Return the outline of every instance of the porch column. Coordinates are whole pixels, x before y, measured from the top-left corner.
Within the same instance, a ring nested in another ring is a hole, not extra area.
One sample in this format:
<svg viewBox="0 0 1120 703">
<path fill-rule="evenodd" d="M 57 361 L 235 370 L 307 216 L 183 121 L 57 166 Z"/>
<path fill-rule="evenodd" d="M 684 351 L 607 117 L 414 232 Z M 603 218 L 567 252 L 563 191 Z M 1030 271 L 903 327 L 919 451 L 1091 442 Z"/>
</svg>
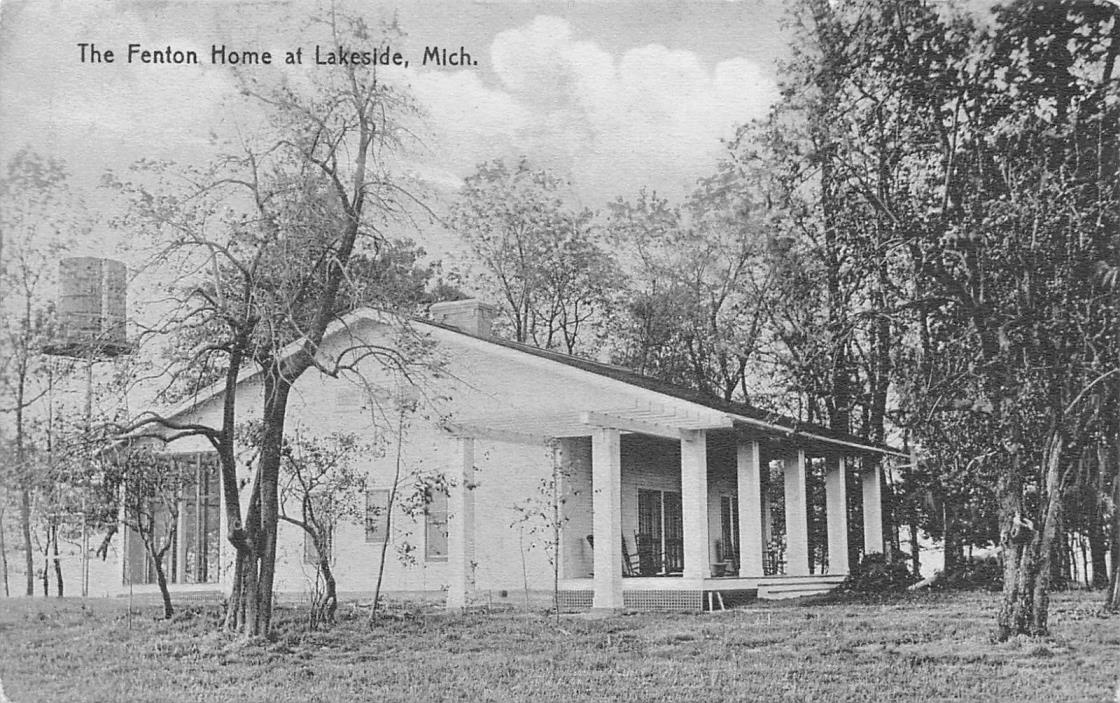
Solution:
<svg viewBox="0 0 1120 703">
<path fill-rule="evenodd" d="M 683 578 L 703 579 L 710 576 L 709 528 L 706 448 L 706 432 L 702 430 L 681 430 L 681 485 L 684 559 Z"/>
<path fill-rule="evenodd" d="M 846 458 L 840 455 L 834 462 L 829 462 L 826 472 L 825 483 L 829 574 L 845 574 L 849 573 L 848 554 L 848 522 L 846 480 Z"/>
<path fill-rule="evenodd" d="M 620 433 L 617 429 L 597 427 L 592 431 L 592 496 L 594 553 L 594 585 L 593 608 L 614 610 L 623 608 L 621 562 L 621 474 Z"/>
<path fill-rule="evenodd" d="M 756 441 L 747 443 L 740 442 L 737 447 L 737 478 L 739 541 L 740 562 L 738 576 L 764 576 L 763 558 L 764 538 L 763 505 L 761 483 L 761 450 L 760 443 Z"/>
<path fill-rule="evenodd" d="M 864 554 L 884 553 L 882 509 L 882 494 L 881 475 L 878 461 L 865 459 L 864 464 L 865 468 L 861 475 L 862 482 L 864 532 Z"/>
<path fill-rule="evenodd" d="M 785 501 L 786 549 L 786 575 L 808 575 L 809 571 L 808 525 L 806 503 L 806 458 L 804 450 L 799 449 L 793 458 L 787 457 L 783 462 Z"/>
<path fill-rule="evenodd" d="M 455 472 L 454 485 L 449 488 L 447 523 L 448 535 L 448 574 L 449 580 L 446 605 L 449 609 L 464 608 L 467 603 L 467 596 L 471 589 L 471 567 L 474 557 L 474 497 L 473 492 L 475 467 L 474 462 L 474 438 L 462 437 L 458 439 L 460 460 Z"/>
</svg>

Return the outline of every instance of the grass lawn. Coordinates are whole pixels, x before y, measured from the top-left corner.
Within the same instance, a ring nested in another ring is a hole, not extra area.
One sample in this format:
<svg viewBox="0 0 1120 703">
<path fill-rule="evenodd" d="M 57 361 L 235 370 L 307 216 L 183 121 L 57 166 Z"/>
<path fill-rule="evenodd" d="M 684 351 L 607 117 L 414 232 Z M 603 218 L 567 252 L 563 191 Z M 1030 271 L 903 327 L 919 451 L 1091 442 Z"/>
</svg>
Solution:
<svg viewBox="0 0 1120 703">
<path fill-rule="evenodd" d="M 281 609 L 276 642 L 246 643 L 215 632 L 216 606 L 188 607 L 172 622 L 156 621 L 157 608 L 145 605 L 129 627 L 125 604 L 115 600 L 0 600 L 0 680 L 12 703 L 39 701 L 319 701 L 505 700 L 860 701 L 1116 701 L 1120 664 L 1120 618 L 1098 617 L 1099 594 L 1056 594 L 1052 606 L 1053 639 L 1043 641 L 1025 639 L 998 645 L 988 643 L 995 598 L 985 593 L 919 595 L 883 604 L 757 604 L 715 614 L 639 614 L 600 619 L 565 617 L 559 624 L 541 615 L 507 611 L 450 615 L 437 610 L 395 610 L 370 632 L 361 613 L 343 608 L 344 619 L 330 632 L 305 633 L 296 609 Z"/>
</svg>

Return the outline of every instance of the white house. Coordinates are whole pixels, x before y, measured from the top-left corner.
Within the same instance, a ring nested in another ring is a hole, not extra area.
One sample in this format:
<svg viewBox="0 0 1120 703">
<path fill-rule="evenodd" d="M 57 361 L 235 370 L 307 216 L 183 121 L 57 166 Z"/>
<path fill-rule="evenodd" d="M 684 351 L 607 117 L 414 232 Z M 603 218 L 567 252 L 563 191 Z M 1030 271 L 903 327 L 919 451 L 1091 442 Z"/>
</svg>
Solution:
<svg viewBox="0 0 1120 703">
<path fill-rule="evenodd" d="M 530 533 L 517 506 L 549 504 L 553 473 L 558 476 L 560 503 L 559 557 L 560 589 L 568 608 L 701 608 L 710 594 L 753 591 L 763 598 L 827 591 L 849 571 L 849 504 L 862 507 L 863 552 L 883 551 L 880 463 L 898 451 L 735 403 L 724 402 L 619 368 L 490 337 L 491 307 L 471 300 L 433 305 L 430 321 L 413 321 L 413 330 L 432 342 L 443 367 L 416 380 L 421 409 L 409 417 L 399 449 L 406 468 L 443 472 L 450 480 L 449 495 L 435 495 L 425 514 L 411 518 L 393 511 L 387 532 L 382 511 L 396 467 L 395 432 L 388 452 L 363 460 L 369 477 L 366 524 L 340 524 L 332 546 L 340 593 L 370 593 L 378 574 L 385 540 L 384 591 L 439 594 L 450 607 L 521 592 L 551 590 L 553 573 L 544 543 L 549 529 Z M 208 443 L 193 436 L 169 442 L 162 449 L 198 476 L 181 507 L 176 547 L 169 566 L 177 590 L 226 588 L 232 549 L 225 540 L 216 465 Z M 288 426 L 323 435 L 339 429 L 372 438 L 386 423 L 371 423 L 371 400 L 395 394 L 399 381 L 371 356 L 357 362 L 366 386 L 310 370 L 298 380 L 291 396 Z M 390 326 L 375 311 L 361 310 L 330 331 L 323 347 L 329 353 L 391 341 Z M 277 592 L 305 593 L 314 567 L 306 563 L 304 537 L 297 528 L 280 526 Z M 126 535 L 121 561 L 123 588 L 142 588 L 152 575 L 134 536 Z M 217 425 L 222 399 L 217 390 L 176 411 L 176 419 Z M 815 514 L 825 516 L 827 560 L 810 557 L 811 482 L 823 482 Z M 249 373 L 238 386 L 238 406 L 246 411 L 260 406 L 261 379 Z M 858 475 L 861 496 L 848 497 L 848 475 Z"/>
</svg>

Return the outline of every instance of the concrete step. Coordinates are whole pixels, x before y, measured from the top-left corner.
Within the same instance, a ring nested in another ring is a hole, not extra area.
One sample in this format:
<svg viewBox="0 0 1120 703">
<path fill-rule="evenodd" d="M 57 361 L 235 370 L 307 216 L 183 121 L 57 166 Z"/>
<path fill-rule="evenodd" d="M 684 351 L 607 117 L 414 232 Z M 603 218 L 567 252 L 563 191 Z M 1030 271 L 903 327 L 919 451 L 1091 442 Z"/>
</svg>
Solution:
<svg viewBox="0 0 1120 703">
<path fill-rule="evenodd" d="M 794 598 L 828 593 L 844 581 L 845 575 L 824 575 L 820 576 L 796 576 L 770 577 L 758 583 L 758 598 L 773 600 Z"/>
</svg>

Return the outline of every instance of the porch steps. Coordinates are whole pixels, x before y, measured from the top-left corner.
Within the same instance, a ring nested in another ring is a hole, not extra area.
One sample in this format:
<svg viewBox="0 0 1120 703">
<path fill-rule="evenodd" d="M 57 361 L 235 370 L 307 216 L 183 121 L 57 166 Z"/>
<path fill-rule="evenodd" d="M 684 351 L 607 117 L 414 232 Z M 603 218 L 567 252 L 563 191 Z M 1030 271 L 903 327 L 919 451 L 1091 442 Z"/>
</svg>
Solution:
<svg viewBox="0 0 1120 703">
<path fill-rule="evenodd" d="M 761 599 L 774 600 L 788 599 L 828 593 L 845 580 L 846 576 L 842 574 L 831 575 L 786 576 L 768 577 L 759 581 L 757 597 Z"/>
</svg>

